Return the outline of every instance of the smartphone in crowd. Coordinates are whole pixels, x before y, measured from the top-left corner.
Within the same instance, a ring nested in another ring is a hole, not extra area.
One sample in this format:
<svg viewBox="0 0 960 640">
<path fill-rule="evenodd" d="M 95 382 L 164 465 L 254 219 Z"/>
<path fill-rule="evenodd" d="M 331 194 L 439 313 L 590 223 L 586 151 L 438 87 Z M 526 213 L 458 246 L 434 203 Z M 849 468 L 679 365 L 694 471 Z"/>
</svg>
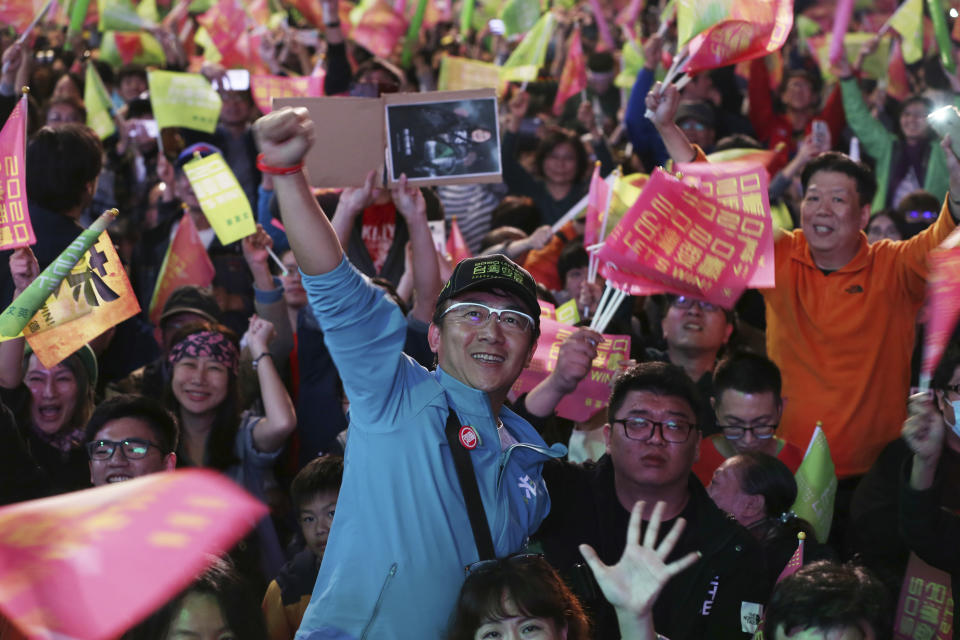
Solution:
<svg viewBox="0 0 960 640">
<path fill-rule="evenodd" d="M 244 69 L 231 69 L 226 71 L 226 76 L 217 81 L 214 81 L 214 88 L 223 91 L 244 91 L 250 89 L 250 75 L 248 70 Z"/>
<path fill-rule="evenodd" d="M 952 105 L 948 105 L 940 108 L 931 113 L 927 118 L 930 127 L 942 138 L 949 134 L 951 138 L 951 147 L 954 154 L 960 157 L 960 111 Z"/>
</svg>

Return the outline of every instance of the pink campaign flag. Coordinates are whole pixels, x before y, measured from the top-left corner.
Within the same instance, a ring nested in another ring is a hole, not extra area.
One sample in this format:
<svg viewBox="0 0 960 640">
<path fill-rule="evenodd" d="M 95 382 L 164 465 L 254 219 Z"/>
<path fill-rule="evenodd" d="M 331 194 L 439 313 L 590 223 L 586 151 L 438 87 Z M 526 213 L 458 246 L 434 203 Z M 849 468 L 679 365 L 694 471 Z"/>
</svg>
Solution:
<svg viewBox="0 0 960 640">
<path fill-rule="evenodd" d="M 117 638 L 186 587 L 210 563 L 210 556 L 226 552 L 268 513 L 265 506 L 220 473 L 202 469 L 186 469 L 173 472 L 155 473 L 126 482 L 8 506 L 0 509 L 0 611 L 29 639 L 75 638 L 82 640 L 105 640 Z"/>
<path fill-rule="evenodd" d="M 960 314 L 960 231 L 955 230 L 934 250 L 928 256 L 929 272 L 926 295 L 926 313 L 927 321 L 921 370 L 921 377 L 931 378 L 941 358 L 946 345 L 952 334 Z"/>
<path fill-rule="evenodd" d="M 323 95 L 324 75 L 315 75 L 303 77 L 287 77 L 271 75 L 251 75 L 251 90 L 255 104 L 265 114 L 272 111 L 272 98 L 301 97 L 318 97 Z"/>
<path fill-rule="evenodd" d="M 691 39 L 688 45 L 689 57 L 683 69 L 687 74 L 729 65 L 767 55 L 782 48 L 793 26 L 793 0 L 740 0 L 730 5 L 730 14 Z"/>
<path fill-rule="evenodd" d="M 955 637 L 952 632 L 956 623 L 953 617 L 953 600 L 956 595 L 952 593 L 950 574 L 930 566 L 911 552 L 898 601 L 893 636 L 895 640 L 911 640 L 915 639 L 948 640 Z"/>
<path fill-rule="evenodd" d="M 31 224 L 28 210 L 25 177 L 25 154 L 27 98 L 25 94 L 17 103 L 0 132 L 0 250 L 22 247 L 36 243 L 36 237 Z"/>
<path fill-rule="evenodd" d="M 598 162 L 595 166 L 591 179 L 589 188 L 585 221 L 584 246 L 589 247 L 599 242 L 603 219 L 610 193 L 610 187 L 600 174 L 600 163 Z"/>
<path fill-rule="evenodd" d="M 249 48 L 250 44 L 247 35 L 247 25 L 248 17 L 246 13 L 236 0 L 220 0 L 208 10 L 197 17 L 197 21 L 207 30 L 214 44 L 223 57 L 221 64 L 228 68 L 235 66 L 240 67 L 248 66 L 252 62 Z"/>
<path fill-rule="evenodd" d="M 643 288 L 655 283 L 659 291 L 690 295 L 727 308 L 732 308 L 757 269 L 759 243 L 765 225 L 754 216 L 726 207 L 715 197 L 710 196 L 657 168 L 636 202 L 608 236 L 598 253 L 602 274 L 616 284 L 625 279 L 629 287 L 623 287 L 632 294 L 634 283 Z"/>
<path fill-rule="evenodd" d="M 608 404 L 612 378 L 620 371 L 621 363 L 629 359 L 631 337 L 622 335 L 604 335 L 605 341 L 598 346 L 598 354 L 587 377 L 582 380 L 574 392 L 565 396 L 555 410 L 558 416 L 583 423 Z M 575 332 L 577 328 L 546 317 L 541 317 L 541 334 L 535 354 L 529 366 L 523 371 L 511 390 L 511 397 L 516 398 L 532 389 L 549 375 L 555 369 L 560 346 L 564 340 Z"/>
<path fill-rule="evenodd" d="M 729 162 L 685 163 L 676 165 L 675 170 L 682 174 L 683 181 L 696 187 L 705 195 L 716 197 L 720 203 L 749 217 L 752 224 L 764 226 L 757 240 L 757 269 L 746 285 L 750 288 L 774 288 L 774 229 L 768 194 L 769 174 L 764 165 L 743 160 Z"/>
</svg>

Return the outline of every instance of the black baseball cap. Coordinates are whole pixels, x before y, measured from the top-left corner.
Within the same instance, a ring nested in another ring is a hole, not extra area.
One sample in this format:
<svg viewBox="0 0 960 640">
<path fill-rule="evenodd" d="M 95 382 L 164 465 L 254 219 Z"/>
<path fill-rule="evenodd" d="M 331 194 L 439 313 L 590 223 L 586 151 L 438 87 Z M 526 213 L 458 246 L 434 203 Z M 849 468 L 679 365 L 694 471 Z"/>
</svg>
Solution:
<svg viewBox="0 0 960 640">
<path fill-rule="evenodd" d="M 523 268 L 502 254 L 492 254 L 464 259 L 458 263 L 439 295 L 436 304 L 438 308 L 445 301 L 467 291 L 478 289 L 488 290 L 493 289 L 501 289 L 517 296 L 534 319 L 537 332 L 540 324 L 540 308 L 537 296 L 536 284 L 532 276 Z"/>
<path fill-rule="evenodd" d="M 213 323 L 218 323 L 221 311 L 215 297 L 207 290 L 195 285 L 183 285 L 172 292 L 164 305 L 159 321 L 161 325 L 171 316 L 181 313 L 190 313 L 198 315 Z"/>
</svg>

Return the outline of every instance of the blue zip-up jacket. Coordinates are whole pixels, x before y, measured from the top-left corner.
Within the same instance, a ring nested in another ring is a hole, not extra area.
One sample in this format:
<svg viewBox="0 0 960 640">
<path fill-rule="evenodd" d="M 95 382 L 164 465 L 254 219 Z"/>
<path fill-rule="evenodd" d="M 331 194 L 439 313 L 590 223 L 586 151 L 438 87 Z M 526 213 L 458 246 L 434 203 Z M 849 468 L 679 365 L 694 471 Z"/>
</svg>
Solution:
<svg viewBox="0 0 960 640">
<path fill-rule="evenodd" d="M 470 452 L 496 551 L 499 557 L 521 550 L 548 512 L 550 503 L 541 474 L 544 460 L 565 455 L 565 447 L 548 448 L 532 426 L 504 407 L 498 416 L 519 443 L 502 452 L 496 422 L 486 393 L 467 386 L 440 370 L 430 372 L 402 353 L 408 325 L 399 308 L 345 260 L 330 273 L 303 277 L 303 283 L 352 407 L 343 481 L 333 526 L 313 594 L 296 637 L 300 640 L 336 638 L 440 638 L 447 626 L 468 566 L 479 558 L 444 430 L 450 406 L 455 410 L 462 425 L 472 426 L 479 436 L 479 445 Z"/>
</svg>

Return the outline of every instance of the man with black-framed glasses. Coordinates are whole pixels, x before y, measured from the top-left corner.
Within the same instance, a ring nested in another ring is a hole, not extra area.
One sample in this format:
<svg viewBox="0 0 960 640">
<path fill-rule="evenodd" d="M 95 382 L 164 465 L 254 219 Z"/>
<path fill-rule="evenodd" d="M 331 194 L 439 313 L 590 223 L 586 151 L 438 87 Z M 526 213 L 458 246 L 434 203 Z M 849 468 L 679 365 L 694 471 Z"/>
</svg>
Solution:
<svg viewBox="0 0 960 640">
<path fill-rule="evenodd" d="M 714 472 L 727 458 L 749 451 L 756 451 L 777 457 L 795 474 L 803 458 L 803 450 L 776 435 L 783 408 L 781 375 L 777 365 L 763 355 L 744 352 L 731 355 L 719 363 L 713 375 L 714 396 L 711 400 L 719 433 L 702 439 L 698 461 L 694 464 L 693 471 L 705 486 L 709 485 Z"/>
<path fill-rule="evenodd" d="M 147 474 L 173 470 L 176 466 L 176 449 L 179 438 L 179 427 L 174 416 L 156 400 L 144 396 L 132 395 L 118 395 L 100 404 L 92 414 L 85 431 L 91 478 L 91 483 L 96 486 L 125 481 Z"/>
<path fill-rule="evenodd" d="M 751 638 L 770 588 L 761 551 L 749 533 L 718 509 L 691 471 L 699 451 L 701 439 L 700 423 L 709 410 L 693 382 L 680 367 L 667 363 L 647 361 L 629 370 L 615 381 L 608 409 L 609 422 L 602 428 L 608 452 L 595 463 L 580 465 L 558 461 L 545 462 L 543 474 L 551 493 L 552 510 L 535 536 L 547 557 L 587 603 L 596 622 L 598 638 L 617 638 L 617 628 L 613 608 L 589 586 L 587 573 L 576 566 L 583 562 L 577 546 L 589 543 L 605 563 L 615 562 L 623 551 L 630 510 L 638 500 L 650 505 L 663 500 L 665 526 L 681 517 L 687 524 L 668 561 L 698 550 L 702 559 L 668 583 L 654 607 L 654 627 L 671 640 Z M 650 519 L 649 507 L 641 516 Z"/>
</svg>

